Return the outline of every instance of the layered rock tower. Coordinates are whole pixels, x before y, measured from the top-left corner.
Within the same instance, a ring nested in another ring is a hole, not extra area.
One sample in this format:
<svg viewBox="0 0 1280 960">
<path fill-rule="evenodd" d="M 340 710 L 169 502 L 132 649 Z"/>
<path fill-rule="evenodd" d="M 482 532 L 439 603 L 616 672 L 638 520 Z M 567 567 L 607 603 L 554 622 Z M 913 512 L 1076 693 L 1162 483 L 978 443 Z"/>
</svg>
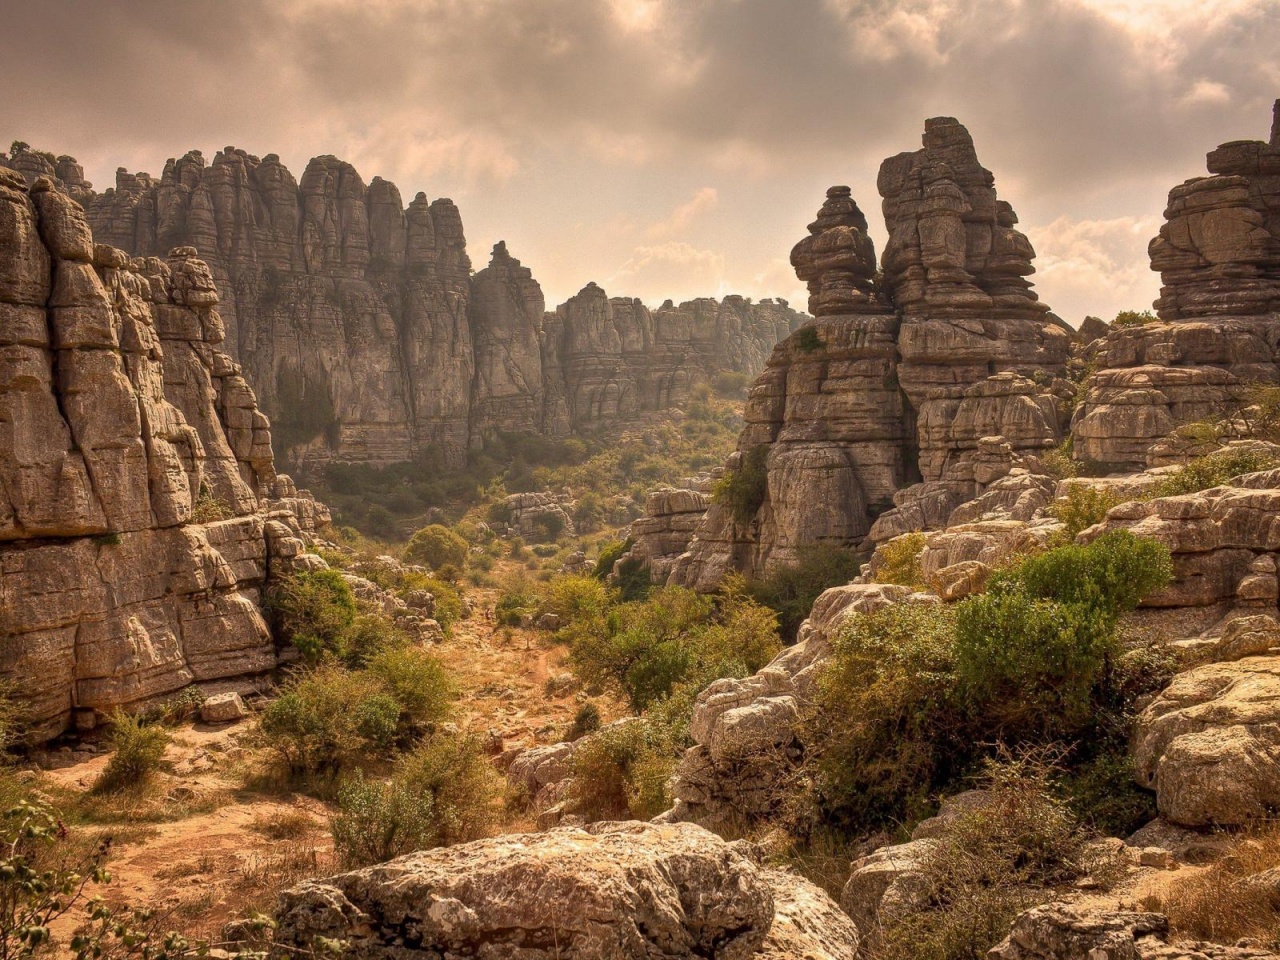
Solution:
<svg viewBox="0 0 1280 960">
<path fill-rule="evenodd" d="M 774 344 L 806 319 L 782 301 L 698 300 L 650 311 L 637 301 L 608 297 L 593 283 L 554 313 L 545 313 L 543 293 L 531 274 L 498 243 L 489 266 L 472 276 L 459 209 L 451 201 L 418 195 L 405 207 L 396 185 L 377 177 L 367 185 L 351 165 L 331 156 L 315 157 L 297 181 L 274 154 L 261 158 L 227 146 L 209 163 L 198 150 L 167 163 L 160 178 L 119 170 L 114 188 L 95 194 L 72 157 L 54 158 L 25 149 L 0 161 L 31 181 L 43 175 L 85 206 L 96 238 L 138 256 L 163 255 L 176 246 L 194 246 L 207 263 L 221 297 L 228 355 L 242 363 L 275 427 L 277 446 L 304 460 L 407 461 L 429 452 L 457 464 L 496 431 L 530 431 L 559 436 L 686 402 L 692 382 L 728 370 L 755 375 Z"/>
<path fill-rule="evenodd" d="M 1160 322 L 1116 330 L 1094 347 L 1095 372 L 1087 381 L 1072 426 L 1076 456 L 1113 470 L 1143 469 L 1154 449 L 1180 425 L 1197 421 L 1230 419 L 1249 398 L 1251 384 L 1280 384 L 1280 104 L 1278 100 L 1269 141 L 1229 141 L 1207 155 L 1208 176 L 1192 178 L 1171 190 L 1164 223 L 1149 249 L 1152 269 L 1161 273 L 1162 289 L 1155 306 Z"/>
<path fill-rule="evenodd" d="M 757 575 L 774 562 L 790 562 L 801 547 L 822 543 L 849 545 L 929 525 L 992 483 L 990 437 L 1003 437 L 1004 471 L 1017 458 L 1033 456 L 1062 441 L 1071 389 L 1064 376 L 1071 333 L 1031 291 L 1034 252 L 1009 204 L 997 198 L 992 174 L 980 165 L 969 132 L 952 117 L 927 120 L 922 149 L 886 159 L 877 180 L 889 236 L 879 274 L 866 220 L 846 186 L 832 187 L 807 236 L 792 250 L 792 263 L 810 291 L 809 308 L 817 319 L 777 346 L 750 394 L 738 451 L 726 469 L 735 473 L 763 460 L 767 477 L 759 504 L 749 518 L 713 502 L 684 553 L 673 558 L 671 526 L 658 513 L 641 523 L 636 554 L 670 575 L 671 582 L 711 589 L 731 569 Z M 645 529 L 662 530 L 662 546 L 645 543 Z"/>
<path fill-rule="evenodd" d="M 46 177 L 28 183 L 13 170 L 0 169 L 0 673 L 24 700 L 34 737 L 50 736 L 65 728 L 74 709 L 93 711 L 143 701 L 198 683 L 210 688 L 243 686 L 276 667 L 277 653 L 261 612 L 260 593 L 272 571 L 280 572 L 301 552 L 299 514 L 314 522 L 317 505 L 295 499 L 290 482 L 275 475 L 268 425 L 238 367 L 219 347 L 224 334 L 213 277 L 191 248 L 176 247 L 167 259 L 130 257 L 114 247 L 95 244 L 81 206 Z M 263 509 L 271 496 L 288 496 L 289 502 L 272 514 Z M 212 506 L 221 521 L 196 522 Z"/>
</svg>

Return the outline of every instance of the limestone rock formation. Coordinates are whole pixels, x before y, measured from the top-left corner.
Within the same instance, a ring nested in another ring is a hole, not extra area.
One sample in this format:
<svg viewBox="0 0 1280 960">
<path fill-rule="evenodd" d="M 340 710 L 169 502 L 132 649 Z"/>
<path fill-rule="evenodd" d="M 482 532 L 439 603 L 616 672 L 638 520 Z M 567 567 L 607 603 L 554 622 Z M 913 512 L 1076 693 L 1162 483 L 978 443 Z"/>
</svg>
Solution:
<svg viewBox="0 0 1280 960">
<path fill-rule="evenodd" d="M 635 300 L 608 297 L 594 283 L 554 313 L 546 314 L 542 290 L 531 274 L 498 243 L 489 266 L 472 277 L 460 213 L 452 201 L 417 195 L 406 207 L 395 185 L 376 176 L 368 185 L 351 165 L 331 156 L 315 157 L 297 181 L 274 154 L 261 158 L 228 146 L 209 161 L 197 150 L 167 163 L 160 178 L 119 170 L 114 187 L 95 194 L 72 158 L 50 159 L 24 148 L 0 161 L 29 180 L 42 176 L 84 204 L 96 239 L 138 256 L 159 256 L 176 247 L 193 247 L 208 266 L 221 300 L 227 355 L 242 363 L 275 427 L 276 444 L 297 460 L 395 462 L 431 454 L 456 465 L 495 432 L 537 432 L 558 436 L 685 403 L 695 382 L 726 371 L 756 374 L 773 346 L 805 319 L 782 301 L 696 300 L 651 311 Z"/>
<path fill-rule="evenodd" d="M 1155 306 L 1161 322 L 1115 329 L 1091 348 L 1096 371 L 1087 380 L 1072 425 L 1076 457 L 1116 470 L 1139 470 L 1151 463 L 1150 449 L 1184 423 L 1230 420 L 1247 401 L 1250 383 L 1280 383 L 1280 198 L 1280 142 L 1274 127 L 1269 141 L 1240 141 L 1224 144 L 1207 155 L 1208 176 L 1193 178 L 1171 190 L 1163 227 L 1150 245 L 1151 267 L 1161 273 L 1162 289 Z"/>
<path fill-rule="evenodd" d="M 456 956 L 546 958 L 647 958 L 658 956 L 770 957 L 809 957 L 815 960 L 853 960 L 858 944 L 857 930 L 824 893 L 797 876 L 759 867 L 742 848 L 693 825 L 655 825 L 634 822 L 561 829 L 534 835 L 510 835 L 415 854 L 320 881 L 308 881 L 282 895 L 275 941 L 284 948 L 308 948 L 319 937 L 344 940 L 346 955 L 356 957 Z"/>
<path fill-rule="evenodd" d="M 763 459 L 766 476 L 763 493 L 750 516 L 713 502 L 681 558 L 658 560 L 672 582 L 710 590 L 732 569 L 759 576 L 774 564 L 792 562 L 802 547 L 825 543 L 849 546 L 935 525 L 1013 468 L 1057 445 L 1063 437 L 1072 388 L 1064 373 L 1072 336 L 1030 289 L 1033 249 L 1018 230 L 1011 206 L 997 199 L 991 174 L 979 165 L 969 133 L 952 118 L 935 118 L 926 122 L 923 149 L 885 160 L 878 179 L 889 236 L 880 280 L 865 218 L 845 186 L 833 187 L 791 258 L 798 276 L 808 284 L 814 321 L 777 346 L 750 394 L 738 452 L 725 469 L 736 474 Z"/>
<path fill-rule="evenodd" d="M 271 572 L 285 572 L 302 549 L 299 519 L 285 508 L 262 514 L 259 507 L 280 493 L 305 502 L 274 470 L 268 426 L 236 364 L 218 348 L 223 336 L 216 289 L 206 266 L 187 248 L 176 248 L 168 259 L 131 259 L 117 249 L 94 243 L 81 206 L 43 176 L 29 187 L 21 176 L 0 167 L 0 562 L 0 674 L 21 691 L 36 737 L 59 733 L 74 709 L 104 710 L 166 694 L 196 682 L 207 688 L 250 682 L 276 666 L 276 649 L 260 611 L 260 592 Z M 208 502 L 226 519 L 208 523 L 193 522 Z M 313 503 L 308 523 L 324 522 Z"/>
</svg>

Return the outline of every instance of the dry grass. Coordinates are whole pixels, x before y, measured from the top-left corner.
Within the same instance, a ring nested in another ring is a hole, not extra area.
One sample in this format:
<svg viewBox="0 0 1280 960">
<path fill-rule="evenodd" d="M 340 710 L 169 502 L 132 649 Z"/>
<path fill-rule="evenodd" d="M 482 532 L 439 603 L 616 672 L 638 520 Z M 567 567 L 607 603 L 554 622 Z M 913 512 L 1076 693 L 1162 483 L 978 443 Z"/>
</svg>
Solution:
<svg viewBox="0 0 1280 960">
<path fill-rule="evenodd" d="M 273 840 L 298 840 L 308 836 L 320 827 L 314 818 L 302 810 L 278 810 L 264 816 L 255 817 L 250 828 Z"/>
<path fill-rule="evenodd" d="M 1173 883 L 1163 895 L 1148 897 L 1142 907 L 1165 913 L 1169 918 L 1173 935 L 1185 938 L 1230 943 L 1243 938 L 1257 939 L 1273 947 L 1280 943 L 1280 823 L 1271 823 L 1241 838 L 1228 855 L 1199 873 Z"/>
</svg>

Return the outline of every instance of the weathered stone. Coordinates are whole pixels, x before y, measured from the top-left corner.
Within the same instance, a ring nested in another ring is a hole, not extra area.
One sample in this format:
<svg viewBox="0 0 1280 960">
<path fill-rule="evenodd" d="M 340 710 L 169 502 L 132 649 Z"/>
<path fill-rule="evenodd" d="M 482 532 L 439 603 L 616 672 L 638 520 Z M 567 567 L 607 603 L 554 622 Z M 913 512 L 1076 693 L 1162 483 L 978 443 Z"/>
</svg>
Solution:
<svg viewBox="0 0 1280 960">
<path fill-rule="evenodd" d="M 235 692 L 227 692 L 213 695 L 205 699 L 201 704 L 199 713 L 201 721 L 208 723 L 224 723 L 233 722 L 247 717 L 250 713 L 239 693 Z"/>
<path fill-rule="evenodd" d="M 739 848 L 696 826 L 631 823 L 557 829 L 543 834 L 506 836 L 410 855 L 381 865 L 301 885 L 282 895 L 275 941 L 282 947 L 307 948 L 320 936 L 345 940 L 349 956 L 518 955 L 529 958 L 647 958 L 658 955 L 736 958 L 794 956 L 848 960 L 856 949 L 856 932 L 832 910 L 829 899 L 798 877 L 757 867 Z"/>
</svg>

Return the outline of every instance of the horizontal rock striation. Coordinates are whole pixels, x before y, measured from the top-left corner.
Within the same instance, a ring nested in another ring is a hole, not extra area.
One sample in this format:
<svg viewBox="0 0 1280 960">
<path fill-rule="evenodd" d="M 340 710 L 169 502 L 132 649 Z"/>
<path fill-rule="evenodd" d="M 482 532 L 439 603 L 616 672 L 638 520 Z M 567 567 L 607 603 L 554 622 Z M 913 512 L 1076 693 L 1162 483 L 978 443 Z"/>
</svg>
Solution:
<svg viewBox="0 0 1280 960">
<path fill-rule="evenodd" d="M 550 314 L 537 281 L 499 242 L 487 267 L 472 276 L 461 217 L 453 201 L 417 195 L 406 207 L 396 185 L 377 177 L 367 184 L 352 166 L 331 156 L 316 157 L 297 180 L 274 154 L 261 158 L 227 146 L 209 162 L 198 150 L 167 163 L 160 177 L 119 170 L 114 187 L 95 194 L 72 157 L 53 160 L 26 149 L 0 160 L 32 182 L 42 175 L 84 204 L 96 239 L 138 256 L 161 255 L 176 247 L 193 246 L 208 265 L 221 299 L 227 354 L 240 362 L 272 420 L 277 447 L 299 461 L 398 462 L 432 454 L 457 465 L 496 432 L 534 432 L 559 436 L 687 402 L 693 383 L 726 371 L 756 374 L 773 346 L 806 319 L 782 301 L 696 300 L 651 311 L 635 300 L 608 297 L 594 283 Z"/>
<path fill-rule="evenodd" d="M 1071 334 L 1030 289 L 1033 252 L 1009 204 L 997 198 L 991 173 L 980 166 L 968 131 L 951 117 L 927 120 L 922 149 L 885 160 L 878 180 L 889 237 L 879 272 L 865 217 L 845 186 L 831 187 L 815 221 L 790 256 L 799 278 L 807 283 L 814 320 L 776 347 L 749 395 L 739 449 L 726 469 L 737 479 L 763 464 L 764 481 L 757 502 L 712 503 L 684 554 L 672 562 L 664 553 L 656 570 L 670 569 L 669 581 L 710 590 L 731 570 L 759 576 L 775 564 L 793 562 L 805 547 L 821 544 L 848 546 L 917 528 L 932 516 L 941 519 L 1009 469 L 1010 459 L 1034 458 L 1062 441 L 1072 389 L 1065 377 Z M 1003 451 L 1003 473 L 987 470 L 993 447 Z M 876 524 L 889 511 L 894 519 Z"/>
<path fill-rule="evenodd" d="M 260 675 L 276 666 L 276 649 L 260 610 L 260 593 L 268 577 L 301 551 L 302 526 L 288 504 L 306 502 L 307 524 L 324 523 L 323 511 L 275 474 L 268 425 L 237 365 L 219 349 L 224 334 L 213 277 L 190 248 L 175 248 L 168 259 L 134 258 L 93 240 L 83 209 L 46 177 L 28 183 L 14 171 L 0 168 L 0 673 L 23 696 L 36 737 L 63 730 L 74 709 L 105 710 L 167 694 L 193 683 L 214 686 Z M 284 497 L 269 514 L 260 510 L 267 497 Z M 216 522 L 196 522 L 212 509 Z"/>
<path fill-rule="evenodd" d="M 1095 370 L 1087 379 L 1072 425 L 1075 457 L 1115 470 L 1141 469 L 1153 462 L 1149 453 L 1181 425 L 1198 421 L 1230 421 L 1249 401 L 1250 384 L 1280 382 L 1280 132 L 1273 126 L 1270 141 L 1237 141 L 1221 145 L 1206 158 L 1209 176 L 1194 178 L 1172 189 L 1160 234 L 1150 242 L 1151 267 L 1162 275 L 1161 295 L 1154 304 L 1161 322 L 1112 330 L 1106 338 L 1089 348 Z"/>
</svg>

